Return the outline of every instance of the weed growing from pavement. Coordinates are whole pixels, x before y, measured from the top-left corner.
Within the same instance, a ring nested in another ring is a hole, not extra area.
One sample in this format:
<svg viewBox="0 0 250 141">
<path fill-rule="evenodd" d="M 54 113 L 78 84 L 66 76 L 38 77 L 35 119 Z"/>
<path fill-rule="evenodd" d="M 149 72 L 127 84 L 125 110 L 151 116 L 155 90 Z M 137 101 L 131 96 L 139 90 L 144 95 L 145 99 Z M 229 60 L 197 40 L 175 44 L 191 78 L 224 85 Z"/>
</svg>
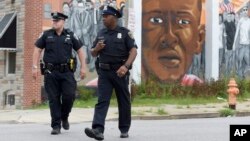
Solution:
<svg viewBox="0 0 250 141">
<path fill-rule="evenodd" d="M 158 108 L 156 113 L 159 115 L 168 115 L 168 114 L 165 110 L 164 108 Z"/>
<path fill-rule="evenodd" d="M 228 117 L 235 116 L 236 112 L 237 111 L 227 108 L 225 109 L 223 109 L 219 111 L 221 117 Z"/>
<path fill-rule="evenodd" d="M 132 115 L 145 115 L 145 112 L 140 110 L 135 110 L 137 111 L 133 110 L 131 112 Z"/>
</svg>

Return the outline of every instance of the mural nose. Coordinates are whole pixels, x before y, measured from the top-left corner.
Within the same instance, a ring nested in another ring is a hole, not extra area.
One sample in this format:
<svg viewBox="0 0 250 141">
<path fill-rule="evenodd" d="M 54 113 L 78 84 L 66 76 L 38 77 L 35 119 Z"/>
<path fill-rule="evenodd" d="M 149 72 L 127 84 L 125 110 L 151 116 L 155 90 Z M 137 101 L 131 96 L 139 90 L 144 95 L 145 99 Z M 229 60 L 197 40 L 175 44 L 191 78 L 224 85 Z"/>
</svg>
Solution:
<svg viewBox="0 0 250 141">
<path fill-rule="evenodd" d="M 160 41 L 161 43 L 161 48 L 163 48 L 174 47 L 175 45 L 175 43 L 176 45 L 178 41 L 177 40 L 176 35 L 173 34 L 172 31 L 168 31 L 168 33 L 165 33 L 164 37 L 163 35 Z"/>
<path fill-rule="evenodd" d="M 175 44 L 176 44 L 178 39 L 177 38 L 176 34 L 175 33 L 175 28 L 171 22 L 167 22 L 166 25 L 163 26 L 164 30 L 163 28 L 163 32 L 160 40 L 161 42 L 161 48 L 173 47 L 174 45 Z"/>
<path fill-rule="evenodd" d="M 162 40 L 164 41 L 161 41 L 161 48 L 165 48 L 169 47 L 169 45 L 167 41 L 166 40 Z"/>
</svg>

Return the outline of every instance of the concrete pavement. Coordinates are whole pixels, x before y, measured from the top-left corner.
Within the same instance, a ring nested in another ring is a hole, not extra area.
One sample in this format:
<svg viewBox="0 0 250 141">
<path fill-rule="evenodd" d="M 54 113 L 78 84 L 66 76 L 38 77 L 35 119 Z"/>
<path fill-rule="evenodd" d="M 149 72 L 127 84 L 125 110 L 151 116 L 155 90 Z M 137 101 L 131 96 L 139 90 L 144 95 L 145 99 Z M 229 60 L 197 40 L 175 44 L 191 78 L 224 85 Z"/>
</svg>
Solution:
<svg viewBox="0 0 250 141">
<path fill-rule="evenodd" d="M 219 117 L 220 113 L 219 111 L 224 109 L 228 107 L 227 101 L 222 103 L 207 104 L 183 105 L 170 105 L 168 104 L 157 107 L 132 107 L 132 118 L 135 119 L 153 120 L 162 119 L 174 119 L 197 118 L 204 118 Z M 34 110 L 0 110 L 0 123 L 41 123 L 50 124 L 50 114 L 49 109 L 38 109 Z M 73 108 L 69 119 L 70 123 L 76 123 L 92 121 L 94 112 L 94 108 Z M 250 99 L 243 102 L 239 102 L 236 107 L 237 112 L 236 116 L 250 116 Z M 116 120 L 118 117 L 118 107 L 110 107 L 107 117 L 107 120 Z"/>
</svg>

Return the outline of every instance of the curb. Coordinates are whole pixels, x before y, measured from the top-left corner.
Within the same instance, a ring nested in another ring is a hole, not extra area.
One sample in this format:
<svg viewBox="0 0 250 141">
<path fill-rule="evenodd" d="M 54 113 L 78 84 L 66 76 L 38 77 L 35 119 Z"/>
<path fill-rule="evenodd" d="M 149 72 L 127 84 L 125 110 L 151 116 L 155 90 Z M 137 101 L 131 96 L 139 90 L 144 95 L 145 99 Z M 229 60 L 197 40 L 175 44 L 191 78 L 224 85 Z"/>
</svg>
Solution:
<svg viewBox="0 0 250 141">
<path fill-rule="evenodd" d="M 166 115 L 161 115 L 143 116 L 139 115 L 141 116 L 136 115 L 131 117 L 132 120 L 166 120 L 183 119 L 187 119 L 204 118 L 216 118 L 223 117 L 225 116 L 221 116 L 219 112 L 212 112 L 210 113 L 200 113 L 188 114 L 184 114 Z M 48 123 L 29 121 L 21 122 L 17 120 L 8 120 L 4 121 L 0 121 L 0 124 L 19 124 L 36 123 L 46 124 Z M 237 113 L 233 116 L 227 116 L 230 117 L 239 117 L 250 116 L 250 111 L 248 112 L 244 111 L 246 112 L 235 112 Z M 71 123 L 76 124 L 84 122 L 92 122 L 92 120 L 88 120 L 84 121 L 78 121 L 73 122 Z M 118 118 L 109 118 L 111 119 L 106 119 L 106 121 L 118 121 Z"/>
<path fill-rule="evenodd" d="M 237 117 L 250 116 L 250 112 L 236 112 L 236 115 Z"/>
<path fill-rule="evenodd" d="M 182 114 L 170 115 L 154 116 L 132 116 L 132 120 L 165 120 L 182 119 L 186 119 L 203 118 L 213 118 L 224 117 L 222 116 L 221 116 L 219 112 L 215 112 L 213 113 L 204 113 L 188 114 Z M 235 117 L 239 117 L 250 116 L 250 112 L 236 112 L 236 113 Z"/>
<path fill-rule="evenodd" d="M 155 116 L 135 116 L 131 119 L 138 120 L 165 120 L 170 119 L 168 120 L 179 119 L 185 119 L 200 118 L 213 118 L 220 117 L 220 114 L 218 113 L 204 113 L 202 114 L 183 114 L 171 115 Z"/>
</svg>

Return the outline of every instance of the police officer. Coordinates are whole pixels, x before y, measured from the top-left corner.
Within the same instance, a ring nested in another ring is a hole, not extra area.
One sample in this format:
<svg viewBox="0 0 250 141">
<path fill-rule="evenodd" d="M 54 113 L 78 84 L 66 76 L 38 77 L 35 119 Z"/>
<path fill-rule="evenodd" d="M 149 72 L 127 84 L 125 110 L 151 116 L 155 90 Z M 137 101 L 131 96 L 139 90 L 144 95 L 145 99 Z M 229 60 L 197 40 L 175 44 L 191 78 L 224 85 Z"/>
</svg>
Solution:
<svg viewBox="0 0 250 141">
<path fill-rule="evenodd" d="M 126 28 L 117 26 L 118 17 L 119 18 L 123 16 L 114 8 L 110 6 L 105 6 L 102 14 L 103 16 L 103 24 L 107 27 L 99 31 L 96 39 L 91 50 L 91 54 L 96 57 L 97 56 L 99 57 L 98 84 L 98 101 L 95 107 L 94 117 L 93 119 L 92 128 L 86 128 L 85 132 L 88 137 L 93 138 L 97 140 L 103 140 L 105 136 L 103 136 L 105 120 L 109 106 L 113 88 L 114 88 L 117 97 L 119 112 L 119 129 L 121 133 L 120 136 L 122 138 L 128 138 L 128 132 L 130 127 L 131 121 L 131 106 L 130 95 L 128 87 L 129 81 L 129 70 L 137 54 L 137 47 L 134 39 L 130 31 Z"/>
<path fill-rule="evenodd" d="M 82 80 L 85 76 L 85 71 L 84 52 L 82 48 L 82 44 L 76 36 L 69 30 L 64 28 L 65 19 L 67 19 L 67 16 L 63 14 L 58 12 L 51 13 L 53 24 L 53 28 L 48 30 L 44 31 L 39 38 L 35 43 L 36 47 L 35 46 L 33 57 L 33 61 L 32 74 L 34 79 L 37 78 L 38 72 L 38 64 L 41 53 L 44 48 L 44 54 L 43 58 L 44 64 L 44 68 L 40 68 L 44 74 L 45 89 L 48 95 L 51 116 L 52 118 L 51 122 L 51 126 L 53 129 L 50 134 L 56 135 L 60 133 L 61 125 L 62 121 L 62 126 L 65 130 L 69 130 L 69 125 L 68 118 L 75 98 L 76 82 L 74 78 L 74 68 L 73 68 L 75 64 L 72 58 L 72 49 L 76 50 L 80 59 L 81 65 L 81 69 L 80 74 Z"/>
</svg>

